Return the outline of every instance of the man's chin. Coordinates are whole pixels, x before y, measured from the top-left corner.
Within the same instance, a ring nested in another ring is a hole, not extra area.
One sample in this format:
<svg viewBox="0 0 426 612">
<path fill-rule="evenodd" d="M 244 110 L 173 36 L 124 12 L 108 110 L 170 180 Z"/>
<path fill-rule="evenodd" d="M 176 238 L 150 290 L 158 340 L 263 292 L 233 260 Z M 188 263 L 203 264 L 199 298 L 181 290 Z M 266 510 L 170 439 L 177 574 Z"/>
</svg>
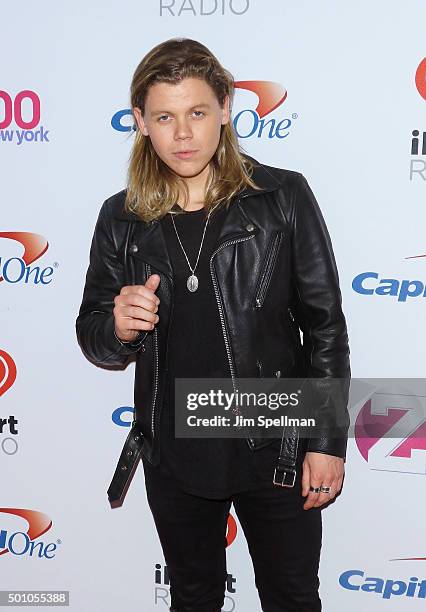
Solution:
<svg viewBox="0 0 426 612">
<path fill-rule="evenodd" d="M 205 169 L 209 162 L 203 164 L 203 163 L 187 160 L 178 162 L 177 164 L 175 160 L 173 164 L 168 164 L 171 169 L 178 175 L 182 178 L 194 178 L 200 175 Z"/>
</svg>

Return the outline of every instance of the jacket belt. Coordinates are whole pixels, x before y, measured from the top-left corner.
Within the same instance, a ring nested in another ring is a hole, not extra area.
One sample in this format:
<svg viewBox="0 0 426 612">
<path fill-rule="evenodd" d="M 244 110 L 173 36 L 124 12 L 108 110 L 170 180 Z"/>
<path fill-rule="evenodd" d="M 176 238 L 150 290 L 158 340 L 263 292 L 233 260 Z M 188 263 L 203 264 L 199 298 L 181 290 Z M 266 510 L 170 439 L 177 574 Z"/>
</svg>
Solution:
<svg viewBox="0 0 426 612">
<path fill-rule="evenodd" d="M 133 424 L 126 439 L 116 468 L 111 482 L 107 492 L 110 503 L 120 502 L 122 503 L 140 458 L 143 442 L 143 437 L 137 428 L 135 424 Z"/>
<path fill-rule="evenodd" d="M 299 432 L 294 428 L 292 435 L 288 436 L 286 431 L 287 427 L 284 427 L 281 443 L 279 455 L 276 462 L 274 473 L 272 481 L 274 485 L 290 488 L 294 486 L 296 478 L 296 467 L 299 438 Z"/>
<path fill-rule="evenodd" d="M 134 473 L 137 467 L 141 455 L 143 443 L 143 437 L 136 426 L 136 424 L 133 424 L 123 446 L 113 477 L 107 492 L 110 503 L 115 505 L 122 504 Z M 296 469 L 297 453 L 299 437 L 297 432 L 295 436 L 286 437 L 285 432 L 283 432 L 279 454 L 276 462 L 272 481 L 274 485 L 285 487 L 294 487 L 296 476 Z"/>
</svg>

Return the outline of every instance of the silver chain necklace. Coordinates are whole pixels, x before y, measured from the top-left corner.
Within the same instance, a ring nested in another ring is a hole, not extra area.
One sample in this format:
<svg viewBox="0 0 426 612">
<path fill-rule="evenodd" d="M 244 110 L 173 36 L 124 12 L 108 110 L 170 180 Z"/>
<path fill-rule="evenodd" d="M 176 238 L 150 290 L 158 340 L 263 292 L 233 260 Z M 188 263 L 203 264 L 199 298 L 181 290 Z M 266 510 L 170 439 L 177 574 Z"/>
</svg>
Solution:
<svg viewBox="0 0 426 612">
<path fill-rule="evenodd" d="M 176 227 L 174 219 L 174 215 L 175 214 L 171 213 L 171 217 L 177 238 L 187 262 L 189 267 L 191 271 L 191 275 L 187 278 L 187 287 L 190 292 L 195 292 L 198 288 L 199 281 L 195 273 L 196 267 L 197 267 L 201 251 L 204 240 L 205 234 L 211 211 L 211 209 L 207 216 L 197 257 L 196 262 L 194 268 L 192 268 L 178 233 Z"/>
</svg>

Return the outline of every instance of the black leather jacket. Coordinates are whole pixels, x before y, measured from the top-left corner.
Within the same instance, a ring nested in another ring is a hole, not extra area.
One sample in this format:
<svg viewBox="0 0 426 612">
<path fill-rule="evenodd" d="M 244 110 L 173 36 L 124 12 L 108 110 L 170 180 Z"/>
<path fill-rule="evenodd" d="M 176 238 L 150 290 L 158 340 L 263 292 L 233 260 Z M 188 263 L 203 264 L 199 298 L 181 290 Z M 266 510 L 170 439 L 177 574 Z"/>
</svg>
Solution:
<svg viewBox="0 0 426 612">
<path fill-rule="evenodd" d="M 246 188 L 231 204 L 210 262 L 210 270 L 218 307 L 231 377 L 332 377 L 350 379 L 348 338 L 345 318 L 342 312 L 338 273 L 329 235 L 318 204 L 304 176 L 298 172 L 266 166 L 251 158 L 255 165 L 253 180 L 263 191 Z M 82 302 L 76 324 L 78 342 L 86 357 L 98 366 L 124 366 L 132 355 L 136 356 L 134 395 L 135 416 L 108 492 L 110 502 L 120 499 L 127 489 L 141 452 L 155 466 L 159 461 L 159 422 L 165 387 L 168 333 L 173 310 L 173 273 L 160 223 L 156 221 L 147 223 L 124 211 L 125 189 L 107 199 L 101 208 L 94 233 Z M 160 299 L 159 322 L 152 331 L 141 333 L 135 343 L 123 343 L 114 335 L 113 301 L 124 285 L 145 283 L 149 274 L 158 273 L 161 279 L 156 293 Z M 305 450 L 345 457 L 347 438 L 325 435 L 307 440 Z M 287 425 L 283 430 L 280 458 L 280 465 L 293 471 L 298 450 L 298 432 Z M 253 451 L 271 442 L 273 438 L 247 438 L 247 443 Z M 345 402 L 348 397 L 348 384 L 345 388 Z M 302 344 L 299 329 L 304 333 Z"/>
</svg>

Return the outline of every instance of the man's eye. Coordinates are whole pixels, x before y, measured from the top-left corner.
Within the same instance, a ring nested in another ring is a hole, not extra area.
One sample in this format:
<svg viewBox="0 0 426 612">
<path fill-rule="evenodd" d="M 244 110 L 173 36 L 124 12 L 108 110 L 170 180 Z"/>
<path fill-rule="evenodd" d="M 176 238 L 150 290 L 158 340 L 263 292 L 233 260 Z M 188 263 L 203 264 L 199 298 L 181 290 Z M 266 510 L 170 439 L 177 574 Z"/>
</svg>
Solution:
<svg viewBox="0 0 426 612">
<path fill-rule="evenodd" d="M 166 122 L 162 120 L 164 119 L 167 120 L 170 116 L 165 114 L 158 117 L 158 121 L 161 122 Z M 200 117 L 205 115 L 206 114 L 202 111 L 196 110 L 192 112 L 195 113 L 197 113 L 197 117 Z"/>
</svg>

